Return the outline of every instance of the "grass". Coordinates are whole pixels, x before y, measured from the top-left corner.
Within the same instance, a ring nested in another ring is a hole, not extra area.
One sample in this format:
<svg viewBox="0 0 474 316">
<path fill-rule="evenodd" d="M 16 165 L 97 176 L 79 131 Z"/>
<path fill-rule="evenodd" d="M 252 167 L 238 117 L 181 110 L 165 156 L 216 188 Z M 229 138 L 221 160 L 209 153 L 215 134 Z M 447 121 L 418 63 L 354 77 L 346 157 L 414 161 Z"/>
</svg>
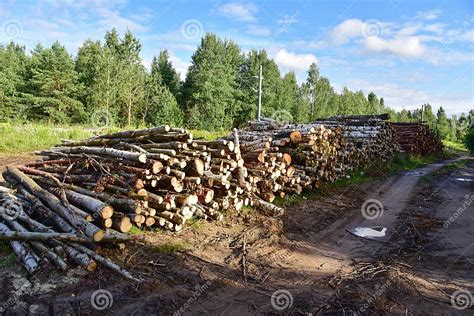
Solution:
<svg viewBox="0 0 474 316">
<path fill-rule="evenodd" d="M 0 153 L 19 153 L 48 148 L 61 142 L 62 139 L 77 140 L 89 137 L 93 134 L 94 130 L 85 128 L 81 126 L 65 127 L 42 124 L 26 124 L 22 125 L 4 124 L 0 124 Z"/>
<path fill-rule="evenodd" d="M 189 131 L 193 134 L 193 138 L 196 139 L 201 138 L 207 140 L 214 140 L 220 137 L 222 137 L 227 135 L 231 132 L 227 131 L 216 131 L 210 132 L 212 131 L 196 130 L 191 130 Z"/>
<path fill-rule="evenodd" d="M 181 241 L 177 242 L 168 242 L 162 245 L 153 248 L 153 251 L 156 252 L 166 254 L 171 254 L 177 252 L 181 252 L 185 251 L 191 247 L 191 245 L 185 241 Z"/>
<path fill-rule="evenodd" d="M 15 263 L 17 259 L 16 260 L 16 255 L 13 253 L 9 253 L 5 258 L 1 258 L 0 261 L 0 269 L 9 268 L 7 267 L 12 267 Z"/>
<path fill-rule="evenodd" d="M 64 139 L 71 140 L 78 140 L 87 138 L 99 134 L 119 130 L 119 128 L 99 129 L 88 126 L 83 126 L 79 125 L 73 126 L 64 126 L 36 123 L 26 124 L 0 123 L 0 153 L 10 154 L 14 154 L 30 152 L 35 150 L 46 149 L 58 144 Z M 202 138 L 208 140 L 214 140 L 218 138 L 229 134 L 229 131 L 220 131 L 214 132 L 208 131 L 192 130 L 194 138 Z"/>
<path fill-rule="evenodd" d="M 0 269 L 5 268 L 7 268 L 14 265 L 16 258 L 15 254 L 13 252 L 10 247 L 9 242 L 5 241 L 0 241 L 0 255 L 2 256 L 0 259 Z"/>
<path fill-rule="evenodd" d="M 134 235 L 138 235 L 143 233 L 143 231 L 138 228 L 139 227 L 134 226 L 133 225 L 128 233 Z"/>
<path fill-rule="evenodd" d="M 243 215 L 247 215 L 253 213 L 255 210 L 255 208 L 250 206 L 245 206 L 245 205 L 241 208 L 240 213 Z"/>
<path fill-rule="evenodd" d="M 191 227 L 192 229 L 196 231 L 202 229 L 205 223 L 202 219 L 198 218 L 193 218 L 187 221 L 187 226 Z"/>
<path fill-rule="evenodd" d="M 444 142 L 443 140 L 445 155 L 448 157 L 452 157 L 460 155 L 464 155 L 468 154 L 468 151 L 464 144 L 459 143 L 446 140 Z"/>
</svg>

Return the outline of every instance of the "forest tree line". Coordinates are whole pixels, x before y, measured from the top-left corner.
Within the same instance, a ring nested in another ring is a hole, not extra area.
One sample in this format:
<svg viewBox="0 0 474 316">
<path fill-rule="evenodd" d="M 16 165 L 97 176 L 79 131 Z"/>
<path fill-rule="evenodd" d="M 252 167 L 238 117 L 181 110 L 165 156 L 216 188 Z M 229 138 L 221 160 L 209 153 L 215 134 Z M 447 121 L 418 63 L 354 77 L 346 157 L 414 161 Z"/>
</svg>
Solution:
<svg viewBox="0 0 474 316">
<path fill-rule="evenodd" d="M 149 71 L 144 67 L 140 55 L 141 43 L 129 30 L 122 36 L 114 29 L 106 33 L 103 41 L 87 39 L 74 57 L 57 41 L 50 47 L 44 47 L 39 43 L 29 54 L 24 47 L 13 42 L 0 46 L 0 122 L 27 122 L 36 121 L 63 124 L 88 124 L 102 120 L 104 124 L 123 126 L 154 125 L 167 124 L 197 129 L 220 130 L 242 125 L 247 121 L 256 118 L 258 98 L 257 94 L 259 66 L 263 65 L 262 115 L 295 122 L 310 122 L 316 119 L 337 115 L 355 115 L 389 113 L 394 121 L 420 121 L 422 112 L 402 110 L 399 114 L 384 105 L 384 99 L 371 92 L 367 96 L 361 91 L 354 92 L 344 87 L 341 93 L 336 92 L 327 78 L 321 75 L 317 64 L 312 64 L 308 69 L 306 81 L 298 85 L 295 73 L 290 71 L 283 76 L 274 60 L 269 58 L 265 50 L 252 50 L 245 55 L 236 43 L 211 33 L 205 35 L 194 53 L 184 81 L 171 63 L 168 51 L 164 50 L 154 57 Z M 423 117 L 445 139 L 460 140 L 474 120 L 474 111 L 448 118 L 443 108 L 434 114 L 430 105 L 426 103 Z"/>
</svg>

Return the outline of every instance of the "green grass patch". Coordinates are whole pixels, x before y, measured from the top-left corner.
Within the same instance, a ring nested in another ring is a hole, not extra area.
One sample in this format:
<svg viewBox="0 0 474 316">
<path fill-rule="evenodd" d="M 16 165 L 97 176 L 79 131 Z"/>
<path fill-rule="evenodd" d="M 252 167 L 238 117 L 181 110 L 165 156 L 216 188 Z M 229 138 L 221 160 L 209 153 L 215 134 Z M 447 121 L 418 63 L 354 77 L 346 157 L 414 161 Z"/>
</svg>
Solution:
<svg viewBox="0 0 474 316">
<path fill-rule="evenodd" d="M 220 137 L 227 136 L 231 132 L 227 131 L 213 131 L 195 130 L 191 130 L 189 131 L 193 134 L 193 138 L 196 139 L 214 140 Z"/>
<path fill-rule="evenodd" d="M 191 227 L 194 230 L 198 230 L 202 229 L 202 228 L 204 224 L 206 222 L 199 218 L 193 218 L 187 221 L 187 225 Z"/>
<path fill-rule="evenodd" d="M 446 140 L 443 141 L 444 147 L 444 154 L 448 157 L 453 157 L 463 155 L 465 155 L 469 153 L 468 149 L 463 145 L 465 144 L 450 141 Z"/>
<path fill-rule="evenodd" d="M 240 213 L 243 215 L 247 215 L 255 212 L 256 211 L 255 207 L 249 206 L 245 206 L 245 205 L 241 208 Z M 274 202 L 275 204 L 275 201 Z"/>
<path fill-rule="evenodd" d="M 143 233 L 144 232 L 137 227 L 133 225 L 129 232 L 127 233 L 134 235 L 138 235 Z"/>
<path fill-rule="evenodd" d="M 42 149 L 46 149 L 60 143 L 62 139 L 73 140 L 78 140 L 86 138 L 96 134 L 106 132 L 105 130 L 99 130 L 82 126 L 60 126 L 41 124 L 21 124 L 17 125 L 11 124 L 0 124 L 0 153 L 19 153 Z"/>
<path fill-rule="evenodd" d="M 191 246 L 190 244 L 185 241 L 182 241 L 178 242 L 168 242 L 162 245 L 152 248 L 152 251 L 160 253 L 169 254 L 171 254 L 177 252 L 183 252 L 190 248 Z"/>
<path fill-rule="evenodd" d="M 14 253 L 11 253 L 9 254 L 3 258 L 0 258 L 0 269 L 12 267 L 16 262 L 16 257 Z"/>
</svg>

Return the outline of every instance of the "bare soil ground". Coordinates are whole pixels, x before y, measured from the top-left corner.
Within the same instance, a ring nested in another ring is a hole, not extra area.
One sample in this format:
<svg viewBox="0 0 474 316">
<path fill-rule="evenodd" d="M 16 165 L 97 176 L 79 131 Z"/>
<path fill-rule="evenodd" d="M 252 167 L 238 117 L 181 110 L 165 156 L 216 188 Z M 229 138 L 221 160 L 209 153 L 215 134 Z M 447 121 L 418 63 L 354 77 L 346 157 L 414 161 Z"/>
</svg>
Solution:
<svg viewBox="0 0 474 316">
<path fill-rule="evenodd" d="M 0 153 L 0 181 L 4 180 L 3 179 L 1 174 L 5 169 L 7 166 L 12 165 L 21 165 L 30 162 L 34 161 L 38 158 L 34 155 L 29 153 L 13 154 L 4 154 Z"/>
<path fill-rule="evenodd" d="M 146 233 L 146 243 L 129 244 L 125 249 L 102 249 L 106 254 L 144 280 L 141 284 L 134 284 L 101 267 L 91 274 L 78 269 L 72 270 L 65 276 L 48 267 L 31 277 L 26 274 L 6 249 L 0 248 L 0 299 L 7 314 L 64 314 L 203 315 L 253 315 L 278 314 L 311 315 L 331 313 L 384 314 L 461 314 L 472 315 L 474 310 L 460 300 L 451 302 L 452 293 L 462 290 L 468 300 L 474 291 L 473 263 L 474 259 L 473 182 L 465 180 L 474 178 L 474 160 L 445 169 L 450 162 L 431 165 L 414 172 L 401 172 L 374 182 L 331 189 L 321 189 L 319 193 L 288 207 L 283 219 L 272 219 L 250 210 L 237 214 L 227 214 L 225 221 L 218 223 L 197 222 L 179 234 L 161 231 Z M 346 229 L 361 226 L 383 225 L 387 230 L 387 236 L 375 242 L 349 234 Z M 383 206 L 383 214 L 379 210 L 371 221 L 362 215 L 361 207 L 369 198 L 378 200 Z M 111 296 L 93 306 L 90 296 L 99 289 L 108 290 Z M 96 306 L 108 307 L 99 311 Z"/>
</svg>

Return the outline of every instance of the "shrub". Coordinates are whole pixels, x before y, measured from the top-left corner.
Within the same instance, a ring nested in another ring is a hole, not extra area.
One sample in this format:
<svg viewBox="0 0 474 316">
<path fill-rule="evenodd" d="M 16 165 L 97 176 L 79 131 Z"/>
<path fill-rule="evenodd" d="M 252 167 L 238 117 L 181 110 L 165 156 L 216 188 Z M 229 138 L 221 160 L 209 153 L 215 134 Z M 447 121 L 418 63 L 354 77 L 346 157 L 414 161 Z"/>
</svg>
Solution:
<svg viewBox="0 0 474 316">
<path fill-rule="evenodd" d="M 468 131 L 465 136 L 464 141 L 465 146 L 467 147 L 471 154 L 474 154 L 474 127 L 470 127 Z"/>
</svg>

